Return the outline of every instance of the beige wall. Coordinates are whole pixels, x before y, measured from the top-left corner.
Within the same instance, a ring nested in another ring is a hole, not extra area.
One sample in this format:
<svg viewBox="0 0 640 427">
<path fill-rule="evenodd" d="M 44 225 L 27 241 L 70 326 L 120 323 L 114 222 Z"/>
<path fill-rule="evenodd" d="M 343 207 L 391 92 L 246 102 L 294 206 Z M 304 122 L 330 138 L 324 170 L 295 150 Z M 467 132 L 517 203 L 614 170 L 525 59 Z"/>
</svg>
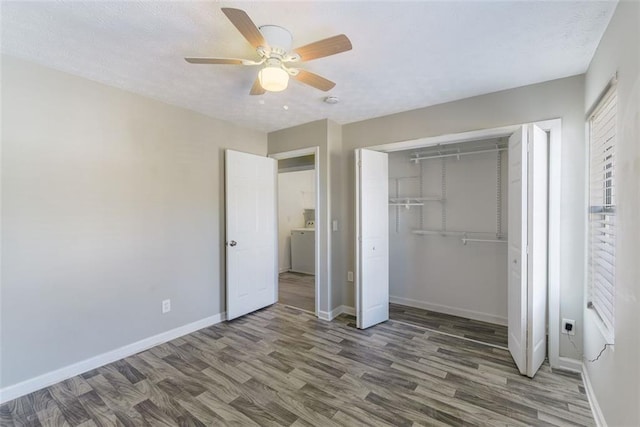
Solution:
<svg viewBox="0 0 640 427">
<path fill-rule="evenodd" d="M 266 155 L 267 135 L 83 79 L 4 56 L 2 60 L 2 263 L 1 350 L 2 366 L 0 386 L 4 387 L 224 311 L 224 243 L 223 148 L 229 148 Z M 172 312 L 161 315 L 161 300 L 171 298 Z"/>
<path fill-rule="evenodd" d="M 640 3 L 636 1 L 621 1 L 601 41 L 586 75 L 584 112 L 588 111 L 611 77 L 618 71 L 617 135 L 616 160 L 617 221 L 615 321 L 615 349 L 608 348 L 596 362 L 588 362 L 598 355 L 606 341 L 597 324 L 598 320 L 592 310 L 585 308 L 584 319 L 585 336 L 584 347 L 585 367 L 607 424 L 611 426 L 640 426 L 640 97 Z"/>
<path fill-rule="evenodd" d="M 460 100 L 453 102 L 350 124 L 343 126 L 343 142 L 344 156 L 349 167 L 347 174 L 346 187 L 349 210 L 347 216 L 351 221 L 349 225 L 349 269 L 353 269 L 353 228 L 354 197 L 353 190 L 353 149 L 358 148 L 448 134 L 558 118 L 562 119 L 562 163 L 561 246 L 560 251 L 561 317 L 575 319 L 578 325 L 582 325 L 582 310 L 584 271 L 583 260 L 585 246 L 584 225 L 584 178 L 585 149 L 584 144 L 584 76 L 576 76 Z M 578 327 L 573 346 L 563 334 L 560 339 L 560 355 L 576 359 L 581 358 L 582 338 L 582 329 Z M 353 305 L 353 287 L 350 283 L 345 293 L 345 305 Z"/>
</svg>

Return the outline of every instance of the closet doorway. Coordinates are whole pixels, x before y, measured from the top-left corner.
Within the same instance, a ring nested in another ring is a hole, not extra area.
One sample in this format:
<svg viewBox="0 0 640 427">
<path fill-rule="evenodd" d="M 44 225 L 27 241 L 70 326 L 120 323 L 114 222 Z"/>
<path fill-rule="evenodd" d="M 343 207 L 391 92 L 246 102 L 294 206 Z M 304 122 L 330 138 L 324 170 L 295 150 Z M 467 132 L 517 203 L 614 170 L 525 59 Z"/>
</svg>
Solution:
<svg viewBox="0 0 640 427">
<path fill-rule="evenodd" d="M 532 125 L 510 127 L 374 147 L 389 154 L 359 150 L 356 154 L 357 181 L 356 306 L 359 328 L 372 325 L 367 315 L 384 307 L 384 297 L 392 303 L 391 316 L 410 323 L 444 324 L 455 333 L 468 327 L 468 336 L 483 342 L 482 330 L 503 335 L 489 344 L 501 346 L 507 345 L 506 324 L 509 332 L 508 346 L 522 374 L 533 376 L 546 356 L 546 325 L 550 324 L 549 355 L 552 366 L 557 359 L 557 339 L 558 311 L 557 266 L 554 262 L 549 265 L 547 281 L 547 252 L 557 250 L 558 238 L 554 235 L 547 246 L 547 208 L 552 218 L 548 226 L 551 232 L 557 225 L 559 209 L 558 164 L 553 162 L 559 151 L 559 120 L 541 123 L 547 132 Z M 383 161 L 388 167 L 387 207 L 381 200 L 366 182 Z M 387 208 L 388 241 L 372 241 L 377 215 L 372 220 L 371 209 L 381 212 Z M 389 253 L 389 281 L 382 283 L 370 267 L 380 270 L 380 260 L 369 262 L 371 255 L 386 247 Z M 556 143 L 551 152 L 552 169 L 548 171 L 549 135 Z M 421 311 L 414 308 L 428 309 L 440 318 L 421 318 Z M 547 204 L 547 178 L 550 171 L 552 178 L 551 193 Z M 549 287 L 549 317 L 547 321 L 547 282 Z M 388 319 L 383 312 L 372 324 Z M 446 315 L 459 315 L 450 323 Z M 491 328 L 491 323 L 504 326 Z"/>
<path fill-rule="evenodd" d="M 388 154 L 389 170 L 389 212 L 390 276 L 389 291 L 391 306 L 390 318 L 505 348 L 507 344 L 507 285 L 508 277 L 507 246 L 508 167 L 509 157 L 508 138 L 502 137 L 393 152 Z"/>
<path fill-rule="evenodd" d="M 310 149 L 270 155 L 278 161 L 277 183 L 278 225 L 278 298 L 279 303 L 317 314 L 317 291 L 318 287 L 317 272 L 319 249 L 319 227 L 316 221 L 318 202 L 318 181 L 317 149 Z"/>
</svg>

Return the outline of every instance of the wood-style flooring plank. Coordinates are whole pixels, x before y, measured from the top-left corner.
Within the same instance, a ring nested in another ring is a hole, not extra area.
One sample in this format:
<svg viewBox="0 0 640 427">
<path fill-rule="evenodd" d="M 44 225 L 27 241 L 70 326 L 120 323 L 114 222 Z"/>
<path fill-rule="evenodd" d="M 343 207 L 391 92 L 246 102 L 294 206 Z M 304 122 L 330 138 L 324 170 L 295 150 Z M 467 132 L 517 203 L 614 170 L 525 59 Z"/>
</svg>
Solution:
<svg viewBox="0 0 640 427">
<path fill-rule="evenodd" d="M 311 312 L 315 312 L 315 276 L 301 273 L 286 272 L 279 274 L 278 302 L 282 304 L 299 308 Z"/>
<path fill-rule="evenodd" d="M 55 426 L 209 426 L 213 425 L 280 426 L 428 425 L 527 426 L 594 426 L 581 377 L 553 370 L 545 363 L 534 379 L 521 377 L 507 350 L 443 334 L 435 331 L 461 329 L 449 317 L 411 311 L 413 319 L 428 319 L 431 328 L 392 320 L 363 331 L 355 329 L 353 317 L 343 315 L 331 322 L 322 321 L 303 311 L 277 304 L 233 321 L 209 327 L 6 403 L 0 406 L 0 425 L 5 426 L 32 425 Z M 465 335 L 500 336 L 500 331 L 469 323 Z"/>
<path fill-rule="evenodd" d="M 391 319 L 426 328 L 462 337 L 487 343 L 505 348 L 507 347 L 507 327 L 503 325 L 494 324 L 436 312 L 395 304 L 390 304 L 389 315 Z"/>
</svg>

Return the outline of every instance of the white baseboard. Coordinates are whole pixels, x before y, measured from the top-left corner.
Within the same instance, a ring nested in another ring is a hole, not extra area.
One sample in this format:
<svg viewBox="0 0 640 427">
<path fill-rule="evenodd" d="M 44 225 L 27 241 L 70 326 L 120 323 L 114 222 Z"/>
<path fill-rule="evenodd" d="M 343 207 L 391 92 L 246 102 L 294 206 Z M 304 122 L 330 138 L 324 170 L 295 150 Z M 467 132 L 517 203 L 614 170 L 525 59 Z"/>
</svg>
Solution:
<svg viewBox="0 0 640 427">
<path fill-rule="evenodd" d="M 343 305 L 341 306 L 342 310 L 342 313 L 354 316 L 356 315 L 355 311 L 355 307 L 347 306 Z"/>
<path fill-rule="evenodd" d="M 226 313 L 223 313 L 205 318 L 159 334 L 141 340 L 110 351 L 38 376 L 0 389 L 0 404 L 28 394 L 72 377 L 135 354 L 155 346 L 204 328 L 221 322 L 226 319 Z"/>
<path fill-rule="evenodd" d="M 342 305 L 334 309 L 329 312 L 325 311 L 319 311 L 318 316 L 320 319 L 330 321 L 341 314 L 355 315 L 355 311 L 354 307 Z"/>
<path fill-rule="evenodd" d="M 595 422 L 597 427 L 607 427 L 607 424 L 594 392 L 589 376 L 588 372 L 584 364 L 582 364 L 582 369 L 581 369 L 583 381 L 588 399 Z"/>
<path fill-rule="evenodd" d="M 581 373 L 583 369 L 583 365 L 581 361 L 575 359 L 564 357 L 559 357 L 558 362 L 558 366 L 553 367 L 556 368 L 568 371 L 573 372 Z"/>
<path fill-rule="evenodd" d="M 330 321 L 334 318 L 330 316 L 332 312 L 322 311 L 318 311 L 318 318 L 322 320 L 329 321 Z"/>
<path fill-rule="evenodd" d="M 500 325 L 507 325 L 507 318 L 486 313 L 463 309 L 436 304 L 428 302 L 405 298 L 400 297 L 390 296 L 390 302 L 393 303 L 432 311 L 447 314 L 453 315 Z"/>
</svg>

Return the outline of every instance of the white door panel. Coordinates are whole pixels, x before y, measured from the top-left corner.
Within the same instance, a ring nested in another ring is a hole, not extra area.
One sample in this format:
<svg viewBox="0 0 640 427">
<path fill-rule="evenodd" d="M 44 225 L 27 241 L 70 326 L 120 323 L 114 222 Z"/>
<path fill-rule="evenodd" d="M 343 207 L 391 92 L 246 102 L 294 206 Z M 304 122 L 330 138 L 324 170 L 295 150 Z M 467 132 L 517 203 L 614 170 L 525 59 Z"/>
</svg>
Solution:
<svg viewBox="0 0 640 427">
<path fill-rule="evenodd" d="M 356 152 L 356 226 L 357 232 L 356 253 L 356 301 L 357 327 L 363 329 L 388 320 L 389 316 L 389 243 L 388 220 L 388 161 L 387 154 L 359 148 Z"/>
<path fill-rule="evenodd" d="M 548 143 L 546 133 L 535 125 L 524 126 L 509 138 L 508 231 L 508 260 L 509 264 L 508 291 L 508 347 L 521 374 L 533 377 L 546 358 L 547 257 L 548 249 L 547 241 L 548 201 Z"/>
<path fill-rule="evenodd" d="M 230 320 L 277 302 L 276 213 L 276 161 L 266 157 L 226 150 L 225 175 L 226 205 L 226 248 L 227 270 L 226 283 L 227 317 Z"/>
<path fill-rule="evenodd" d="M 509 272 L 508 281 L 508 348 L 521 374 L 525 374 L 527 370 L 527 328 L 527 259 L 526 255 L 527 235 L 527 136 L 526 127 L 522 128 L 509 137 L 508 194 L 508 267 Z"/>
<path fill-rule="evenodd" d="M 529 244 L 528 263 L 528 301 L 527 376 L 533 377 L 546 358 L 546 315 L 548 272 L 547 267 L 548 229 L 548 149 L 547 134 L 541 129 L 533 124 L 529 126 L 529 142 L 530 146 L 528 200 L 529 211 L 528 218 L 528 240 Z"/>
</svg>

